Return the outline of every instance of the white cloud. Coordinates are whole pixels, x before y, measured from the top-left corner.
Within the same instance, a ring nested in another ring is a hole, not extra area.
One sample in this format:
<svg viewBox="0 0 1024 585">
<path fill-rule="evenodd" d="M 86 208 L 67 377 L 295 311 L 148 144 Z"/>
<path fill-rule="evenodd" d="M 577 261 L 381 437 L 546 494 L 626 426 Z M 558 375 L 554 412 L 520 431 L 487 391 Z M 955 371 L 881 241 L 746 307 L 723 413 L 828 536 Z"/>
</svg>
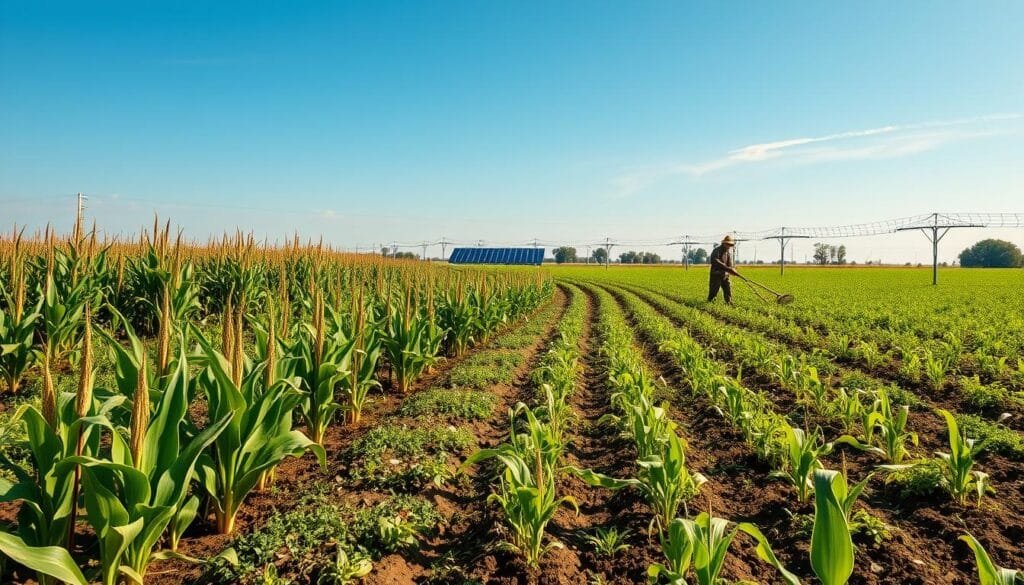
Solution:
<svg viewBox="0 0 1024 585">
<path fill-rule="evenodd" d="M 1021 114 L 1011 113 L 914 124 L 894 125 L 808 137 L 793 138 L 744 146 L 730 151 L 719 157 L 696 163 L 691 162 L 639 168 L 622 174 L 612 180 L 618 197 L 629 196 L 670 177 L 681 175 L 699 177 L 733 167 L 786 160 L 793 163 L 808 164 L 831 161 L 893 158 L 925 152 L 953 142 L 996 134 L 993 130 L 979 130 L 984 126 L 989 128 L 1000 123 L 1021 118 Z"/>
</svg>

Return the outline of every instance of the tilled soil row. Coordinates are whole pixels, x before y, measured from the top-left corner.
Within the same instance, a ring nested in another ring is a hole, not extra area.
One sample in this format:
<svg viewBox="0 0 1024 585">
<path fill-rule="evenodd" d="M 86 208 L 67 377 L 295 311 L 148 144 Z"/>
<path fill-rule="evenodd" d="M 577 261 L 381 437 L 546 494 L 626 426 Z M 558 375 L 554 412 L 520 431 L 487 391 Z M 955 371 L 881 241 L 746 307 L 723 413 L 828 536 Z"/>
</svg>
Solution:
<svg viewBox="0 0 1024 585">
<path fill-rule="evenodd" d="M 539 574 L 532 572 L 517 556 L 494 545 L 507 537 L 505 524 L 500 511 L 487 500 L 497 468 L 493 461 L 470 470 L 455 481 L 432 489 L 428 496 L 448 519 L 436 537 L 428 539 L 421 550 L 424 562 L 412 576 L 414 582 L 429 577 L 444 582 L 520 583 L 524 576 L 529 582 L 558 583 L 539 579 L 558 570 L 558 558 L 547 558 Z M 545 348 L 550 344 L 556 328 L 568 307 L 568 297 L 565 290 L 559 286 L 556 297 L 557 310 L 548 316 L 544 329 L 531 346 L 520 350 L 525 359 L 509 382 L 493 386 L 487 390 L 500 398 L 494 416 L 471 427 L 481 448 L 494 448 L 508 438 L 509 428 L 508 412 L 516 403 L 529 401 L 534 394 L 529 374 L 537 365 Z M 406 583 L 384 575 L 369 579 L 367 583 Z"/>
<path fill-rule="evenodd" d="M 648 564 L 659 560 L 660 554 L 657 543 L 646 537 L 645 531 L 651 517 L 651 510 L 635 490 L 612 491 L 589 486 L 574 475 L 566 474 L 559 481 L 560 492 L 572 496 L 579 505 L 579 515 L 567 510 L 560 511 L 550 526 L 551 533 L 563 541 L 579 561 L 580 573 L 570 583 L 583 582 L 598 575 L 607 583 L 624 584 L 645 582 Z M 587 287 L 578 287 L 587 304 L 587 314 L 580 346 L 583 370 L 570 403 L 579 419 L 572 433 L 566 455 L 568 462 L 577 467 L 616 477 L 631 477 L 636 468 L 634 446 L 603 418 L 612 412 L 607 384 L 607 365 L 600 354 L 600 341 L 596 328 L 598 316 L 598 301 Z M 622 540 L 630 548 L 609 557 L 596 551 L 592 545 L 583 541 L 582 533 L 599 529 L 614 529 L 628 536 Z"/>
<path fill-rule="evenodd" d="M 983 510 L 954 506 L 955 513 L 949 515 L 950 504 L 941 502 L 920 502 L 926 506 L 907 509 L 909 502 L 886 492 L 880 477 L 876 476 L 869 494 L 863 495 L 858 505 L 895 528 L 891 539 L 878 546 L 862 542 L 852 583 L 974 583 L 973 556 L 956 538 L 966 530 L 955 518 L 974 517 L 971 529 L 987 542 L 999 540 L 997 551 L 1010 544 L 1001 534 L 992 535 L 985 532 L 983 519 L 990 523 L 991 515 Z M 752 478 L 752 485 L 764 487 L 763 493 L 754 495 L 767 498 L 768 513 L 755 513 L 752 520 L 766 530 L 776 547 L 776 551 L 790 569 L 810 577 L 811 573 L 806 552 L 810 534 L 800 534 L 792 515 L 813 515 L 813 503 L 799 504 L 786 484 L 765 477 L 771 471 L 751 454 L 746 462 L 759 472 L 760 478 Z M 798 412 L 794 397 L 761 378 L 745 375 L 743 381 L 748 388 L 763 390 L 775 399 L 777 412 L 788 413 Z M 858 452 L 834 455 L 829 459 L 833 467 L 844 468 L 849 478 L 862 478 L 873 470 L 875 463 Z M 656 362 L 662 370 L 685 384 L 685 375 L 669 356 Z M 623 291 L 608 287 L 625 311 L 636 322 L 626 303 Z M 680 327 L 678 322 L 649 304 L 644 303 L 653 311 Z M 723 349 L 693 333 L 694 339 L 718 350 Z M 737 492 L 734 498 L 744 498 L 751 490 Z M 824 422 L 811 415 L 804 423 Z M 719 444 L 709 450 L 713 453 L 726 447 Z M 643 339 L 654 351 L 653 340 Z M 742 443 L 742 438 L 736 433 L 735 440 Z M 722 419 L 714 425 L 727 425 Z"/>
</svg>

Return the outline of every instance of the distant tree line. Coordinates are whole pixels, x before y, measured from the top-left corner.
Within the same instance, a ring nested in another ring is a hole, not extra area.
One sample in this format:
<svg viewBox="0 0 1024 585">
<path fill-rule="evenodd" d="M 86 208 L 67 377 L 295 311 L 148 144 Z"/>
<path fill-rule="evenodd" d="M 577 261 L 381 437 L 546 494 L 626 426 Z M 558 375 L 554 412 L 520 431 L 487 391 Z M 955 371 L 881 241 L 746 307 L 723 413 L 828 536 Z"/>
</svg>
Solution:
<svg viewBox="0 0 1024 585">
<path fill-rule="evenodd" d="M 619 262 L 625 264 L 656 264 L 661 262 L 660 255 L 649 252 L 644 252 L 628 251 L 619 255 Z"/>
<path fill-rule="evenodd" d="M 396 252 L 392 252 L 391 248 L 387 247 L 381 247 L 381 254 L 383 257 L 387 257 L 395 259 L 418 259 L 421 257 L 419 255 L 412 252 L 404 252 L 400 251 Z"/>
</svg>

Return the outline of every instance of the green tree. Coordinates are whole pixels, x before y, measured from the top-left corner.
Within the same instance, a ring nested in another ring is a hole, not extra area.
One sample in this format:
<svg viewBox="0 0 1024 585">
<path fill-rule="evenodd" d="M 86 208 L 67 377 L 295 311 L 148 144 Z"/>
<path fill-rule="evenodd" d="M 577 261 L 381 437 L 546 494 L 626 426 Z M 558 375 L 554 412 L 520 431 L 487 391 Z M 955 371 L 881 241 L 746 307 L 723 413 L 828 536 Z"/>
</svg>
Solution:
<svg viewBox="0 0 1024 585">
<path fill-rule="evenodd" d="M 641 262 L 644 264 L 657 264 L 661 262 L 661 259 L 659 255 L 654 253 L 648 252 L 644 252 L 641 257 Z"/>
<path fill-rule="evenodd" d="M 624 264 L 628 264 L 639 263 L 643 257 L 635 251 L 628 251 L 620 254 L 619 259 L 620 263 Z"/>
<path fill-rule="evenodd" d="M 959 256 L 961 267 L 1019 267 L 1024 266 L 1024 258 L 1020 249 L 1016 245 L 1009 241 L 994 239 L 985 239 L 962 251 Z"/>
<path fill-rule="evenodd" d="M 596 248 L 593 252 L 591 256 L 594 261 L 598 263 L 605 263 L 608 258 L 608 251 L 604 248 Z"/>
<path fill-rule="evenodd" d="M 841 245 L 837 247 L 836 258 L 836 263 L 844 266 L 847 262 L 846 257 L 846 250 L 845 245 Z"/>
<path fill-rule="evenodd" d="M 687 255 L 688 255 L 688 259 L 691 264 L 704 264 L 708 262 L 708 252 L 703 248 L 697 248 L 689 251 Z"/>
<path fill-rule="evenodd" d="M 560 264 L 563 263 L 572 263 L 577 262 L 577 250 L 573 247 L 567 246 L 563 246 L 558 248 L 553 249 L 552 252 L 556 262 Z"/>
<path fill-rule="evenodd" d="M 826 243 L 814 243 L 814 251 L 813 258 L 815 263 L 821 265 L 827 265 L 830 260 L 832 247 Z"/>
</svg>

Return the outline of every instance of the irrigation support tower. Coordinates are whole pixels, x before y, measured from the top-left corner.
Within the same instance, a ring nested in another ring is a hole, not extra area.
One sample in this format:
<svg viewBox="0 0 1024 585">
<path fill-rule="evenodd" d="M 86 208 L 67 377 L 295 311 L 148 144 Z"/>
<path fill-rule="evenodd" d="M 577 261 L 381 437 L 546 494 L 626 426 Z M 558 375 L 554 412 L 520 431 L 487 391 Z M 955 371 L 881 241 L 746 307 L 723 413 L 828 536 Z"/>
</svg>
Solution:
<svg viewBox="0 0 1024 585">
<path fill-rule="evenodd" d="M 959 222 L 952 218 L 942 216 L 942 223 L 940 223 L 940 214 L 936 213 L 931 213 L 931 225 L 913 225 L 899 228 L 895 231 L 903 231 L 920 230 L 932 245 L 933 261 L 932 286 L 937 285 L 938 262 L 938 247 L 939 243 L 951 229 L 958 228 L 979 228 L 986 227 L 983 223 Z"/>
<path fill-rule="evenodd" d="M 780 268 L 780 275 L 784 275 L 785 271 L 785 249 L 790 240 L 795 238 L 802 239 L 806 239 L 811 236 L 804 235 L 786 234 L 786 228 L 782 227 L 778 235 L 767 237 L 763 239 L 775 239 L 779 241 L 780 247 L 780 258 L 779 262 Z"/>
</svg>

